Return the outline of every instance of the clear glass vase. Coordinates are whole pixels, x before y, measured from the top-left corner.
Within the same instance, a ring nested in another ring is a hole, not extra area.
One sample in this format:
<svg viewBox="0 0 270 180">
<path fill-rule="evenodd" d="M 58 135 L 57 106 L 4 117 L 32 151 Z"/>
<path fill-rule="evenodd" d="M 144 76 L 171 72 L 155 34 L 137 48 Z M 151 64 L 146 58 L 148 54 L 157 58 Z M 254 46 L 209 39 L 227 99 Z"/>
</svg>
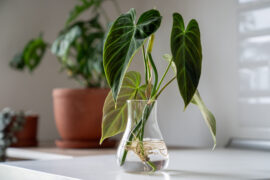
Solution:
<svg viewBox="0 0 270 180">
<path fill-rule="evenodd" d="M 142 172 L 155 171 L 163 169 L 167 167 L 168 163 L 169 157 L 166 145 L 164 141 L 158 125 L 157 118 L 157 101 L 150 102 L 147 100 L 127 100 L 128 116 L 128 120 L 126 128 L 121 141 L 118 148 L 117 155 L 117 159 L 118 163 L 125 171 L 132 172 Z"/>
</svg>

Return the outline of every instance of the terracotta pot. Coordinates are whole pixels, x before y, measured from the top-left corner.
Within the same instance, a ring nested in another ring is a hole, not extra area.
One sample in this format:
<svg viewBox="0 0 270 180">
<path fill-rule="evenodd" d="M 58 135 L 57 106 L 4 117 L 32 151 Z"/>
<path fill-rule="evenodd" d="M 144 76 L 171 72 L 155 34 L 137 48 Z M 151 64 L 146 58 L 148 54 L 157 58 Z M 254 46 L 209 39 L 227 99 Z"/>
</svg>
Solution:
<svg viewBox="0 0 270 180">
<path fill-rule="evenodd" d="M 17 137 L 17 142 L 13 144 L 12 143 L 12 147 L 28 147 L 37 146 L 38 142 L 37 141 L 37 134 L 38 120 L 38 116 L 36 115 L 29 115 L 25 116 L 25 121 L 24 126 L 22 130 L 15 133 L 16 139 Z"/>
<path fill-rule="evenodd" d="M 53 89 L 54 111 L 55 119 L 57 128 L 62 140 L 55 141 L 57 146 L 63 148 L 82 148 L 99 147 L 99 140 L 101 136 L 102 111 L 104 102 L 107 95 L 110 89 L 104 89 L 91 88 L 87 89 Z M 110 146 L 113 145 L 109 143 L 108 145 Z"/>
</svg>

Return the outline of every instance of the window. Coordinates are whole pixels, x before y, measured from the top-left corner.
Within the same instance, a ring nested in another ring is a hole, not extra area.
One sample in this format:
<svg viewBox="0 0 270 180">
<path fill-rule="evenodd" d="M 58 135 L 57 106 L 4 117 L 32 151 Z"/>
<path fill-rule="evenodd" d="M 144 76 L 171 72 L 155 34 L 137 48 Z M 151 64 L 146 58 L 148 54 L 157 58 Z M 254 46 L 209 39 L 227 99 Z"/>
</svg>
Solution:
<svg viewBox="0 0 270 180">
<path fill-rule="evenodd" d="M 239 120 L 238 124 L 239 136 L 250 137 L 250 136 L 258 138 L 265 137 L 270 135 L 270 17 L 270 0 L 238 0 L 238 19 L 239 51 L 238 63 L 239 85 L 238 108 L 239 106 Z M 253 134 L 249 132 L 253 130 Z"/>
</svg>

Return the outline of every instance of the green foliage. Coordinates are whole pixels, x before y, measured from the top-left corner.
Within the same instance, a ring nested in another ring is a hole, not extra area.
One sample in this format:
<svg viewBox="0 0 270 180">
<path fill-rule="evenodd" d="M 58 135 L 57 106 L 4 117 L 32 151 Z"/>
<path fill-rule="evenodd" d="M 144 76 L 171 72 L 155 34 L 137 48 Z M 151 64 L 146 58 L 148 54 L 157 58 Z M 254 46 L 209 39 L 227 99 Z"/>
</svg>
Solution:
<svg viewBox="0 0 270 180">
<path fill-rule="evenodd" d="M 177 13 L 173 13 L 173 25 L 171 35 L 171 50 L 174 62 L 176 66 L 177 70 L 177 80 L 180 92 L 185 104 L 185 109 L 192 99 L 196 91 L 198 86 L 201 73 L 202 53 L 200 38 L 200 33 L 198 24 L 196 20 L 191 20 L 188 25 L 186 29 L 184 23 L 182 16 Z"/>
<path fill-rule="evenodd" d="M 54 42 L 51 49 L 52 53 L 57 56 L 62 66 L 62 68 L 67 70 L 70 77 L 74 78 L 81 82 L 84 86 L 89 87 L 106 87 L 106 81 L 104 72 L 103 67 L 102 54 L 103 38 L 105 33 L 101 25 L 98 20 L 98 15 L 88 21 L 80 21 L 73 24 L 67 28 L 62 31 L 59 36 Z"/>
<path fill-rule="evenodd" d="M 40 37 L 33 39 L 28 42 L 24 49 L 21 53 L 15 55 L 13 59 L 11 60 L 10 65 L 13 69 L 19 70 L 23 70 L 26 68 L 28 68 L 31 72 L 38 66 L 46 51 L 47 43 L 43 40 L 42 36 L 38 36 Z"/>
<path fill-rule="evenodd" d="M 147 37 L 154 33 L 159 27 L 161 22 L 161 18 L 160 13 L 156 10 L 150 10 L 142 14 L 136 24 L 136 13 L 134 9 L 132 9 L 125 14 L 123 14 L 118 18 L 115 21 L 111 27 L 105 41 L 103 58 L 104 68 L 106 76 L 108 83 L 111 88 L 114 101 L 116 101 L 118 95 L 126 72 L 129 65 L 133 57 L 136 52 L 142 45 Z"/>
<path fill-rule="evenodd" d="M 104 105 L 103 112 L 102 134 L 102 137 L 100 141 L 102 143 L 104 139 L 118 134 L 124 131 L 126 126 L 127 120 L 127 106 L 126 101 L 130 99 L 146 99 L 145 94 L 145 85 L 141 85 L 141 75 L 137 72 L 131 71 L 126 73 L 123 82 L 120 92 L 119 96 L 117 98 L 117 104 L 115 104 L 113 99 L 112 92 L 110 92 L 106 98 Z"/>
<path fill-rule="evenodd" d="M 105 42 L 103 58 L 107 81 L 111 88 L 111 92 L 108 96 L 104 105 L 103 124 L 103 136 L 101 142 L 106 138 L 122 132 L 126 122 L 126 115 L 113 114 L 117 111 L 126 106 L 124 101 L 128 99 L 138 99 L 130 95 L 126 95 L 121 89 L 126 86 L 122 83 L 129 65 L 134 55 L 140 47 L 142 48 L 143 58 L 145 66 L 145 81 L 146 85 L 144 90 L 145 98 L 149 100 L 149 104 L 156 100 L 167 86 L 176 79 L 178 83 L 180 93 L 185 104 L 185 109 L 191 102 L 198 106 L 213 137 L 214 143 L 216 143 L 216 122 L 214 116 L 206 107 L 201 98 L 197 89 L 200 80 L 202 59 L 202 51 L 200 37 L 200 32 L 198 24 L 195 20 L 191 20 L 186 28 L 182 16 L 177 13 L 173 13 L 173 25 L 171 35 L 171 48 L 172 56 L 167 54 L 162 57 L 169 62 L 169 63 L 160 81 L 158 83 L 158 75 L 154 59 L 151 53 L 153 46 L 154 37 L 153 33 L 159 28 L 161 21 L 161 16 L 157 10 L 151 10 L 143 13 L 136 24 L 135 21 L 135 10 L 131 9 L 128 13 L 121 15 L 114 23 L 110 29 Z M 162 87 L 161 87 L 170 67 L 175 72 L 175 76 L 171 79 Z M 140 121 L 134 129 L 139 128 L 141 133 L 139 139 L 143 140 L 143 133 L 144 121 Z M 148 47 L 145 49 L 144 45 L 148 38 Z M 120 97 L 125 97 L 121 103 L 118 103 Z M 131 134 L 129 138 L 130 142 L 135 137 Z M 127 152 L 123 154 L 123 163 Z M 117 121 L 114 120 L 118 117 Z"/>
<path fill-rule="evenodd" d="M 103 0 L 80 0 L 81 2 L 81 4 L 77 5 L 71 10 L 68 18 L 66 22 L 67 27 L 71 22 L 72 22 L 80 15 L 87 10 L 89 10 L 89 8 L 93 7 L 95 10 L 100 7 L 101 3 L 102 5 Z"/>
<path fill-rule="evenodd" d="M 67 72 L 68 76 L 76 80 L 85 87 L 99 87 L 103 88 L 108 86 L 106 80 L 105 73 L 103 67 L 103 43 L 105 35 L 105 31 L 100 22 L 99 15 L 102 15 L 107 21 L 109 24 L 110 20 L 106 12 L 102 7 L 102 5 L 105 0 L 82 0 L 71 10 L 65 26 L 56 39 L 51 47 L 40 37 L 30 41 L 21 53 L 16 54 L 10 63 L 10 66 L 15 69 L 20 70 L 27 68 L 32 72 L 39 65 L 47 48 L 50 48 L 52 53 L 56 55 L 62 66 L 61 71 L 65 70 Z M 91 18 L 85 21 L 77 20 L 80 15 L 87 10 L 91 10 Z M 115 6 L 115 8 L 120 15 L 120 10 L 116 0 L 111 0 Z"/>
</svg>

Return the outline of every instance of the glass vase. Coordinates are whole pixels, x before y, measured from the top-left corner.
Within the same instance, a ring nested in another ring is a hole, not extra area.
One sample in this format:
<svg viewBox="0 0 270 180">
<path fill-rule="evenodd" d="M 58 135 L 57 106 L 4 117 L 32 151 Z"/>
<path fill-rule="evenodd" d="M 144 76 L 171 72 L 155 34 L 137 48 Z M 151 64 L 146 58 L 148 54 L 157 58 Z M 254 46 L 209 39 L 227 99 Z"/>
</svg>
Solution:
<svg viewBox="0 0 270 180">
<path fill-rule="evenodd" d="M 169 158 L 167 148 L 158 125 L 157 118 L 157 101 L 139 100 L 127 100 L 128 120 L 126 128 L 121 141 L 118 148 L 117 155 L 117 159 L 118 163 L 125 171 L 132 172 L 144 172 L 155 171 L 163 169 L 167 167 Z"/>
</svg>

